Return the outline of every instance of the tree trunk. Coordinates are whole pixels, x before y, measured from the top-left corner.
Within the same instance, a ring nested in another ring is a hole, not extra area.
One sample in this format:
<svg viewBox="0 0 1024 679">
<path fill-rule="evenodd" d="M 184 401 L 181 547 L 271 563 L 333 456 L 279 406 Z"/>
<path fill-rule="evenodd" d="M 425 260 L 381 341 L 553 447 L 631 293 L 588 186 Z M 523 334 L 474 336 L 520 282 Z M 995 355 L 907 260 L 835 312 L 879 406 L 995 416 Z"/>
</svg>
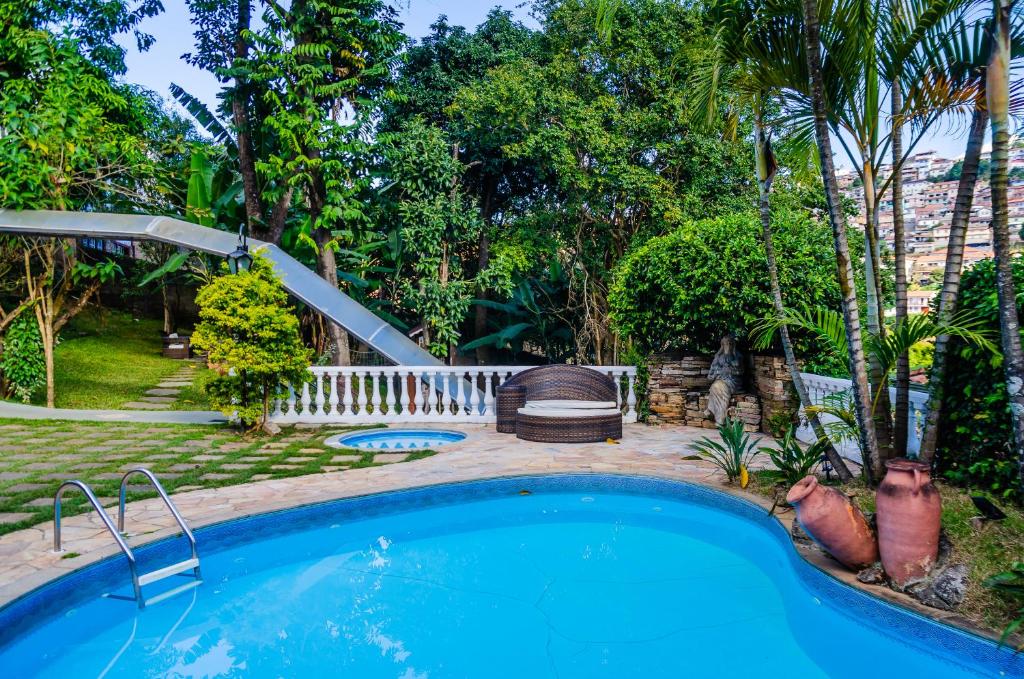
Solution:
<svg viewBox="0 0 1024 679">
<path fill-rule="evenodd" d="M 771 144 L 759 117 L 755 117 L 755 148 L 757 155 L 757 166 L 760 201 L 760 214 L 762 225 L 772 298 L 776 314 L 780 319 L 784 317 L 785 311 L 774 248 L 771 223 L 770 200 L 770 193 L 777 166 Z M 787 325 L 783 323 L 779 328 L 781 341 L 788 368 L 801 405 L 806 409 L 811 403 L 807 389 L 802 379 L 790 338 Z M 826 456 L 842 482 L 847 482 L 854 478 L 845 462 L 830 441 L 817 415 L 810 415 L 808 420 L 817 438 L 827 442 Z"/>
<path fill-rule="evenodd" d="M 833 230 L 838 280 L 841 288 L 844 323 L 848 339 L 849 364 L 859 427 L 860 444 L 865 458 L 864 470 L 869 483 L 874 484 L 873 466 L 878 459 L 878 444 L 871 412 L 871 397 L 861 333 L 860 318 L 854 283 L 853 268 L 835 171 L 824 98 L 820 48 L 820 28 L 817 12 L 817 0 L 803 0 L 803 11 L 805 23 L 808 69 L 810 76 L 815 133 L 830 222 Z"/>
<path fill-rule="evenodd" d="M 1009 90 L 1010 46 L 1009 28 L 1011 4 L 1010 0 L 1000 0 L 997 9 L 991 54 L 986 75 L 986 90 L 992 135 L 991 170 L 992 229 L 996 263 L 996 277 L 1004 369 L 1008 393 L 1013 435 L 1013 449 L 1019 465 L 1020 482 L 1024 487 L 1024 353 L 1021 346 L 1019 321 L 1016 304 L 1016 292 L 1013 278 L 1012 255 L 1009 232 L 1007 193 L 1008 171 L 1009 123 L 1008 107 Z"/>
<path fill-rule="evenodd" d="M 242 179 L 244 203 L 248 225 L 251 231 L 257 238 L 265 239 L 262 202 L 255 163 L 248 108 L 249 103 L 249 86 L 247 78 L 236 76 L 234 80 L 234 88 L 231 94 L 232 121 L 235 128 L 240 174 Z M 248 57 L 248 44 L 242 33 L 250 29 L 251 17 L 251 0 L 238 0 L 234 41 L 234 57 L 237 62 Z"/>
<path fill-rule="evenodd" d="M 173 332 L 173 312 L 171 308 L 170 300 L 168 294 L 167 285 L 168 285 L 166 281 L 162 281 L 161 286 L 163 313 L 163 331 L 166 336 Z"/>
<path fill-rule="evenodd" d="M 893 175 L 892 180 L 894 256 L 895 264 L 895 321 L 897 325 L 904 322 L 908 314 L 905 231 L 904 227 L 902 173 L 902 124 L 899 119 L 903 106 L 901 84 L 898 76 L 892 80 L 890 92 L 893 128 L 891 134 Z M 907 452 L 909 415 L 910 365 L 908 352 L 903 352 L 896 362 L 896 388 L 895 411 L 893 426 L 893 451 L 896 456 L 905 456 Z"/>
<path fill-rule="evenodd" d="M 331 339 L 333 364 L 340 366 L 347 366 L 351 364 L 351 360 L 348 334 L 346 330 L 330 319 L 324 318 Z M 329 235 L 325 239 L 322 235 L 317 238 L 319 243 L 318 266 L 320 276 L 336 289 L 338 288 L 337 264 L 334 251 L 329 245 Z M 320 234 L 324 231 L 320 229 L 316 232 Z"/>
<path fill-rule="evenodd" d="M 865 265 L 866 317 L 868 332 L 875 337 L 880 337 L 884 334 L 880 270 L 881 266 L 877 231 L 878 211 L 874 164 L 866 156 L 863 161 L 865 216 Z M 874 461 L 874 472 L 879 479 L 883 471 L 883 463 L 892 456 L 892 432 L 888 386 L 888 376 L 877 357 L 870 353 L 867 357 L 871 400 L 871 414 L 874 421 L 879 454 Z"/>
<path fill-rule="evenodd" d="M 497 182 L 495 178 L 489 177 L 484 181 L 484 195 L 481 213 L 484 224 L 479 237 L 478 246 L 478 271 L 483 272 L 489 264 L 489 230 L 492 225 L 493 201 Z M 488 308 L 478 303 L 475 308 L 474 327 L 475 340 L 488 334 Z M 491 347 L 481 346 L 476 349 L 477 364 L 486 365 L 491 361 Z M 477 293 L 479 299 L 487 300 L 487 291 L 483 286 L 479 286 Z"/>
<path fill-rule="evenodd" d="M 953 212 L 951 220 L 942 288 L 938 296 L 937 323 L 948 323 L 956 312 L 957 301 L 962 269 L 966 235 L 978 173 L 980 158 L 989 116 L 984 101 L 984 93 L 980 93 L 975 105 Z M 924 462 L 932 462 L 937 446 L 938 432 L 942 409 L 946 362 L 950 337 L 946 335 L 941 335 L 936 338 L 932 365 L 929 376 L 929 396 L 919 455 Z"/>
</svg>

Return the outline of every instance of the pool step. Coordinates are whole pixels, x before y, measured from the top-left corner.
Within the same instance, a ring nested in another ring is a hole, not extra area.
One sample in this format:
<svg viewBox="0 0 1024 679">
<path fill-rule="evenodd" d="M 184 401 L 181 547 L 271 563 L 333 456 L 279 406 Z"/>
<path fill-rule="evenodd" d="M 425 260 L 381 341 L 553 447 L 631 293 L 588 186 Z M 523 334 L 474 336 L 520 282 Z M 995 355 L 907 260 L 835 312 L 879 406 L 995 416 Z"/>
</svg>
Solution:
<svg viewBox="0 0 1024 679">
<path fill-rule="evenodd" d="M 140 575 L 138 579 L 140 586 L 144 586 L 167 578 L 192 569 L 198 580 L 198 574 L 196 570 L 199 566 L 199 558 L 191 558 L 184 561 L 174 564 Z"/>
</svg>

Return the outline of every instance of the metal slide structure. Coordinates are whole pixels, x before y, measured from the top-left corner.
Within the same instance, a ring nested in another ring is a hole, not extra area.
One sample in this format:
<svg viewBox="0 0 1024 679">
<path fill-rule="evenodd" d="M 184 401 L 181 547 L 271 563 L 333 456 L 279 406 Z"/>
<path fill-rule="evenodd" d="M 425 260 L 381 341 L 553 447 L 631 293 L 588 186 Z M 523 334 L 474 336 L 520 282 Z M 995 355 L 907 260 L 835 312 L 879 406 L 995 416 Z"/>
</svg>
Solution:
<svg viewBox="0 0 1024 679">
<path fill-rule="evenodd" d="M 236 235 L 170 217 L 99 213 L 0 209 L 0 231 L 31 236 L 86 237 L 111 240 L 152 240 L 225 257 L 236 249 L 238 242 Z M 249 239 L 250 250 L 259 253 L 272 262 L 275 271 L 290 294 L 336 323 L 397 365 L 420 366 L 442 366 L 442 362 L 420 347 L 401 332 L 337 289 L 275 245 Z"/>
</svg>

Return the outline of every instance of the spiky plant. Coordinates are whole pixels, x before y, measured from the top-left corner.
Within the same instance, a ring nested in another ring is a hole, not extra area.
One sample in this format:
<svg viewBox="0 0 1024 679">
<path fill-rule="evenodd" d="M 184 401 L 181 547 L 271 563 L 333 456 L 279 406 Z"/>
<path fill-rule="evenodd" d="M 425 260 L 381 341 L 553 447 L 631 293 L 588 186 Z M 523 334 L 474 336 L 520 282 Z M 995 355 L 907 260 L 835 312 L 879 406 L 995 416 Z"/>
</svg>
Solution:
<svg viewBox="0 0 1024 679">
<path fill-rule="evenodd" d="M 690 445 L 698 456 L 711 462 L 725 473 L 730 484 L 739 480 L 741 487 L 747 487 L 749 463 L 761 452 L 758 448 L 759 439 L 751 441 L 750 435 L 744 431 L 743 421 L 728 418 L 717 427 L 722 443 L 704 437 Z"/>
</svg>

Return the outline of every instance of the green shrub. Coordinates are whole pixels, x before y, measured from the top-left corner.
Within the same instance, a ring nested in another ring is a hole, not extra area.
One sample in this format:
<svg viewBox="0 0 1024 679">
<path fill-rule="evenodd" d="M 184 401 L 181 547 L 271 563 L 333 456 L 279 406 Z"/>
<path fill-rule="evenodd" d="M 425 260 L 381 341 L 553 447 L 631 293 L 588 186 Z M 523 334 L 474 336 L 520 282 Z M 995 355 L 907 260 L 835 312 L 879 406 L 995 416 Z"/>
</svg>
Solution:
<svg viewBox="0 0 1024 679">
<path fill-rule="evenodd" d="M 944 388 L 944 402 L 935 462 L 938 471 L 950 482 L 966 487 L 985 490 L 1002 499 L 1024 501 L 1020 487 L 1017 462 L 1012 453 L 1011 421 L 1004 374 L 1000 357 L 953 337 L 950 341 Z M 961 283 L 958 310 L 971 312 L 998 336 L 999 326 L 994 260 L 983 260 L 964 272 Z M 1024 290 L 1024 262 L 1016 259 L 1012 265 L 1017 290 Z M 1024 299 L 1018 296 L 1018 313 L 1024 313 Z"/>
<path fill-rule="evenodd" d="M 761 451 L 757 446 L 759 439 L 751 442 L 749 434 L 744 432 L 743 421 L 727 418 L 718 428 L 722 444 L 704 436 L 690 445 L 698 456 L 711 462 L 726 474 L 729 483 L 739 480 L 742 487 L 746 487 L 750 463 Z"/>
<path fill-rule="evenodd" d="M 612 319 L 618 331 L 642 349 L 651 352 L 679 349 L 713 353 L 718 347 L 720 338 L 729 331 L 743 337 L 758 320 L 773 312 L 760 221 L 754 212 L 745 212 L 685 223 L 667 235 L 651 238 L 628 253 L 615 269 L 608 299 Z M 830 229 L 800 212 L 781 207 L 772 214 L 780 281 L 787 303 L 838 308 L 840 297 L 835 275 Z M 816 355 L 805 339 L 797 344 L 807 354 Z"/>
<path fill-rule="evenodd" d="M 3 354 L 0 360 L 0 368 L 8 390 L 8 395 L 12 395 L 26 403 L 30 402 L 33 393 L 46 383 L 46 369 L 41 338 L 37 322 L 33 312 L 24 312 L 19 315 L 8 328 L 3 340 Z"/>
<path fill-rule="evenodd" d="M 195 328 L 191 343 L 207 352 L 208 361 L 216 366 L 222 374 L 208 383 L 207 390 L 215 407 L 230 416 L 235 413 L 244 426 L 260 425 L 265 422 L 270 401 L 280 394 L 289 382 L 300 381 L 307 375 L 312 353 L 302 345 L 298 320 L 291 310 L 287 295 L 266 259 L 256 256 L 249 271 L 217 277 L 201 289 L 196 296 L 200 321 Z"/>
<path fill-rule="evenodd" d="M 822 458 L 827 441 L 818 441 L 806 448 L 802 447 L 796 437 L 796 428 L 791 426 L 777 447 L 762 447 L 761 452 L 767 454 L 772 461 L 774 469 L 764 471 L 763 475 L 776 483 L 792 486 L 805 477 L 812 474 Z"/>
</svg>

